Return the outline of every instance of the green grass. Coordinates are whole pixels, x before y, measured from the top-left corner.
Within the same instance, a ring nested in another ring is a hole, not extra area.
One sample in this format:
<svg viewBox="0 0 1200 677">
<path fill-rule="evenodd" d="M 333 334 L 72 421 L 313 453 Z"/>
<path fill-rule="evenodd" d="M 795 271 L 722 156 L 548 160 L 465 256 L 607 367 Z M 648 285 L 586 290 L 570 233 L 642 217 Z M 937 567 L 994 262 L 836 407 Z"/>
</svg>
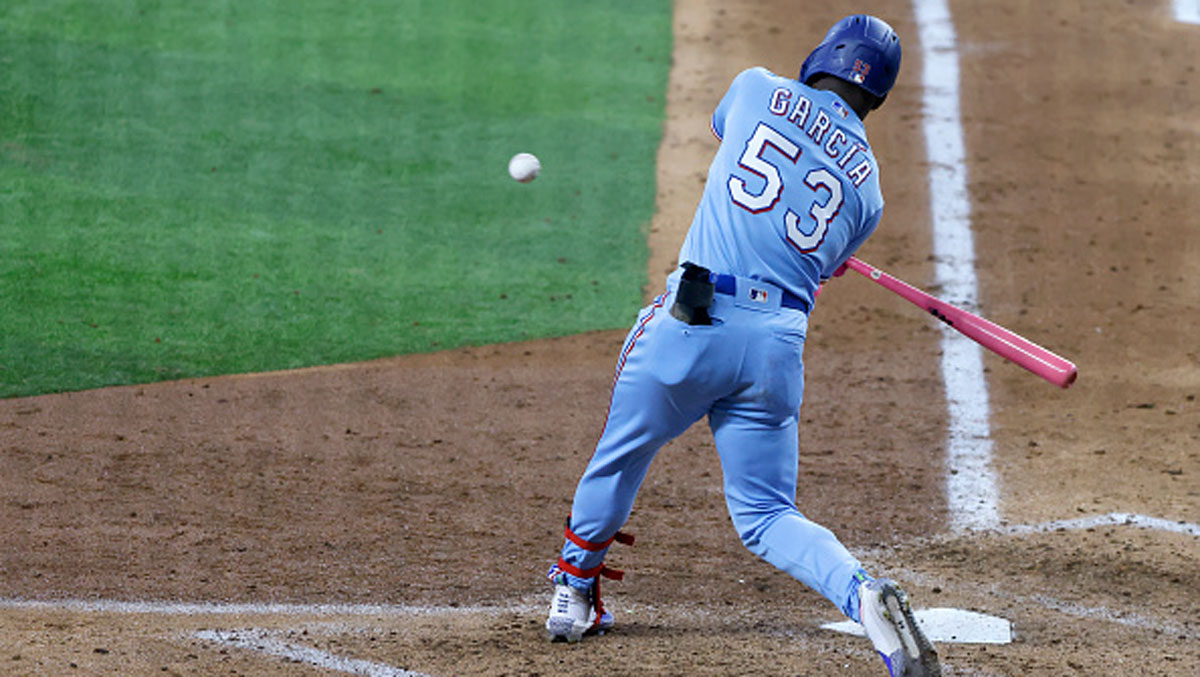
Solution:
<svg viewBox="0 0 1200 677">
<path fill-rule="evenodd" d="M 272 2 L 7 0 L 0 10 L 0 398 L 193 376 L 291 368 L 625 326 L 635 311 L 645 279 L 645 229 L 654 209 L 654 153 L 660 138 L 670 45 L 670 2 L 283 0 Z M 519 185 L 506 176 L 507 159 L 519 150 L 539 154 L 544 174 L 532 184 Z"/>
</svg>

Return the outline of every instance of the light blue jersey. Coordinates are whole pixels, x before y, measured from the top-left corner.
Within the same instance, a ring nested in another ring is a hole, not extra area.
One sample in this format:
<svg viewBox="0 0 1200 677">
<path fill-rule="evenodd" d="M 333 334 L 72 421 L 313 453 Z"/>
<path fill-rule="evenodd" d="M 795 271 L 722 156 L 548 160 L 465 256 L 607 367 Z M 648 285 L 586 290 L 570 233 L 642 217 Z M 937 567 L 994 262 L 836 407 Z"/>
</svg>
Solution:
<svg viewBox="0 0 1200 677">
<path fill-rule="evenodd" d="M 833 92 L 812 89 L 793 79 L 778 76 L 763 68 L 752 68 L 737 76 L 712 117 L 712 132 L 723 141 L 709 169 L 707 184 L 678 259 L 691 262 L 717 272 L 769 281 L 811 304 L 816 290 L 874 231 L 883 210 L 877 165 L 858 115 Z"/>
</svg>

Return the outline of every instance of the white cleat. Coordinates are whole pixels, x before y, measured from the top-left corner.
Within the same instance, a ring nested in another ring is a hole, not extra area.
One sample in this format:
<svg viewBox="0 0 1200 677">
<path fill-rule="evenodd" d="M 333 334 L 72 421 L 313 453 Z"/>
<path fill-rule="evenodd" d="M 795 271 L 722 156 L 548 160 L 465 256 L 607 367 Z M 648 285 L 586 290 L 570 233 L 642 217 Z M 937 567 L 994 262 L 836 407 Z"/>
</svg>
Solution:
<svg viewBox="0 0 1200 677">
<path fill-rule="evenodd" d="M 887 666 L 891 677 L 941 677 L 941 671 L 936 650 L 916 622 L 905 593 L 895 582 L 888 579 L 878 579 L 864 583 L 860 587 L 860 621 L 867 635 Z"/>
<path fill-rule="evenodd" d="M 565 641 L 571 643 L 579 642 L 592 625 L 593 609 L 589 595 L 568 585 L 556 584 L 546 624 L 547 633 L 551 641 Z M 608 622 L 611 628 L 611 615 Z"/>
</svg>

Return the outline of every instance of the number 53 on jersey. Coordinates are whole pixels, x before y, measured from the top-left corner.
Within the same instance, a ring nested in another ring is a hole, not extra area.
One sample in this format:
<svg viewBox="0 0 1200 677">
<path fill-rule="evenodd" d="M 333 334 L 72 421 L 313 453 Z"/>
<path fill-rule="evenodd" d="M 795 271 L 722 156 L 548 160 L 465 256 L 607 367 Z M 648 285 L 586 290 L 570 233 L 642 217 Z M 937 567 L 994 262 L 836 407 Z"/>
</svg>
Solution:
<svg viewBox="0 0 1200 677">
<path fill-rule="evenodd" d="M 734 203 L 754 214 L 773 211 L 785 189 L 779 166 L 785 159 L 794 165 L 803 153 L 803 149 L 784 135 L 764 123 L 760 122 L 751 136 L 739 161 L 739 166 L 763 179 L 764 184 L 758 193 L 752 193 L 745 178 L 732 173 L 728 180 L 729 193 Z M 815 195 L 804 218 L 788 207 L 782 216 L 788 241 L 801 252 L 808 253 L 816 250 L 824 240 L 831 222 L 838 214 L 844 203 L 842 184 L 829 170 L 820 167 L 809 170 L 803 177 L 803 182 Z"/>
</svg>

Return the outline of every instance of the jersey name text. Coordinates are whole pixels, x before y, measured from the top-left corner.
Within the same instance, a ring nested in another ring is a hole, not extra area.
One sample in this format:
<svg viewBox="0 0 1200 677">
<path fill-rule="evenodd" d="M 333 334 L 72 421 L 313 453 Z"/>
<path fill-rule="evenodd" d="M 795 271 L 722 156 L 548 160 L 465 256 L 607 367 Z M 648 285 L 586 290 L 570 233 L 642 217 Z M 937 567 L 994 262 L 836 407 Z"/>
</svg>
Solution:
<svg viewBox="0 0 1200 677">
<path fill-rule="evenodd" d="M 832 160 L 843 170 L 857 188 L 875 171 L 866 155 L 859 158 L 856 164 L 850 165 L 865 147 L 857 142 L 852 142 L 842 128 L 834 125 L 830 113 L 822 108 L 814 106 L 811 100 L 780 86 L 772 92 L 768 104 L 769 112 L 784 119 L 805 133 Z"/>
</svg>

